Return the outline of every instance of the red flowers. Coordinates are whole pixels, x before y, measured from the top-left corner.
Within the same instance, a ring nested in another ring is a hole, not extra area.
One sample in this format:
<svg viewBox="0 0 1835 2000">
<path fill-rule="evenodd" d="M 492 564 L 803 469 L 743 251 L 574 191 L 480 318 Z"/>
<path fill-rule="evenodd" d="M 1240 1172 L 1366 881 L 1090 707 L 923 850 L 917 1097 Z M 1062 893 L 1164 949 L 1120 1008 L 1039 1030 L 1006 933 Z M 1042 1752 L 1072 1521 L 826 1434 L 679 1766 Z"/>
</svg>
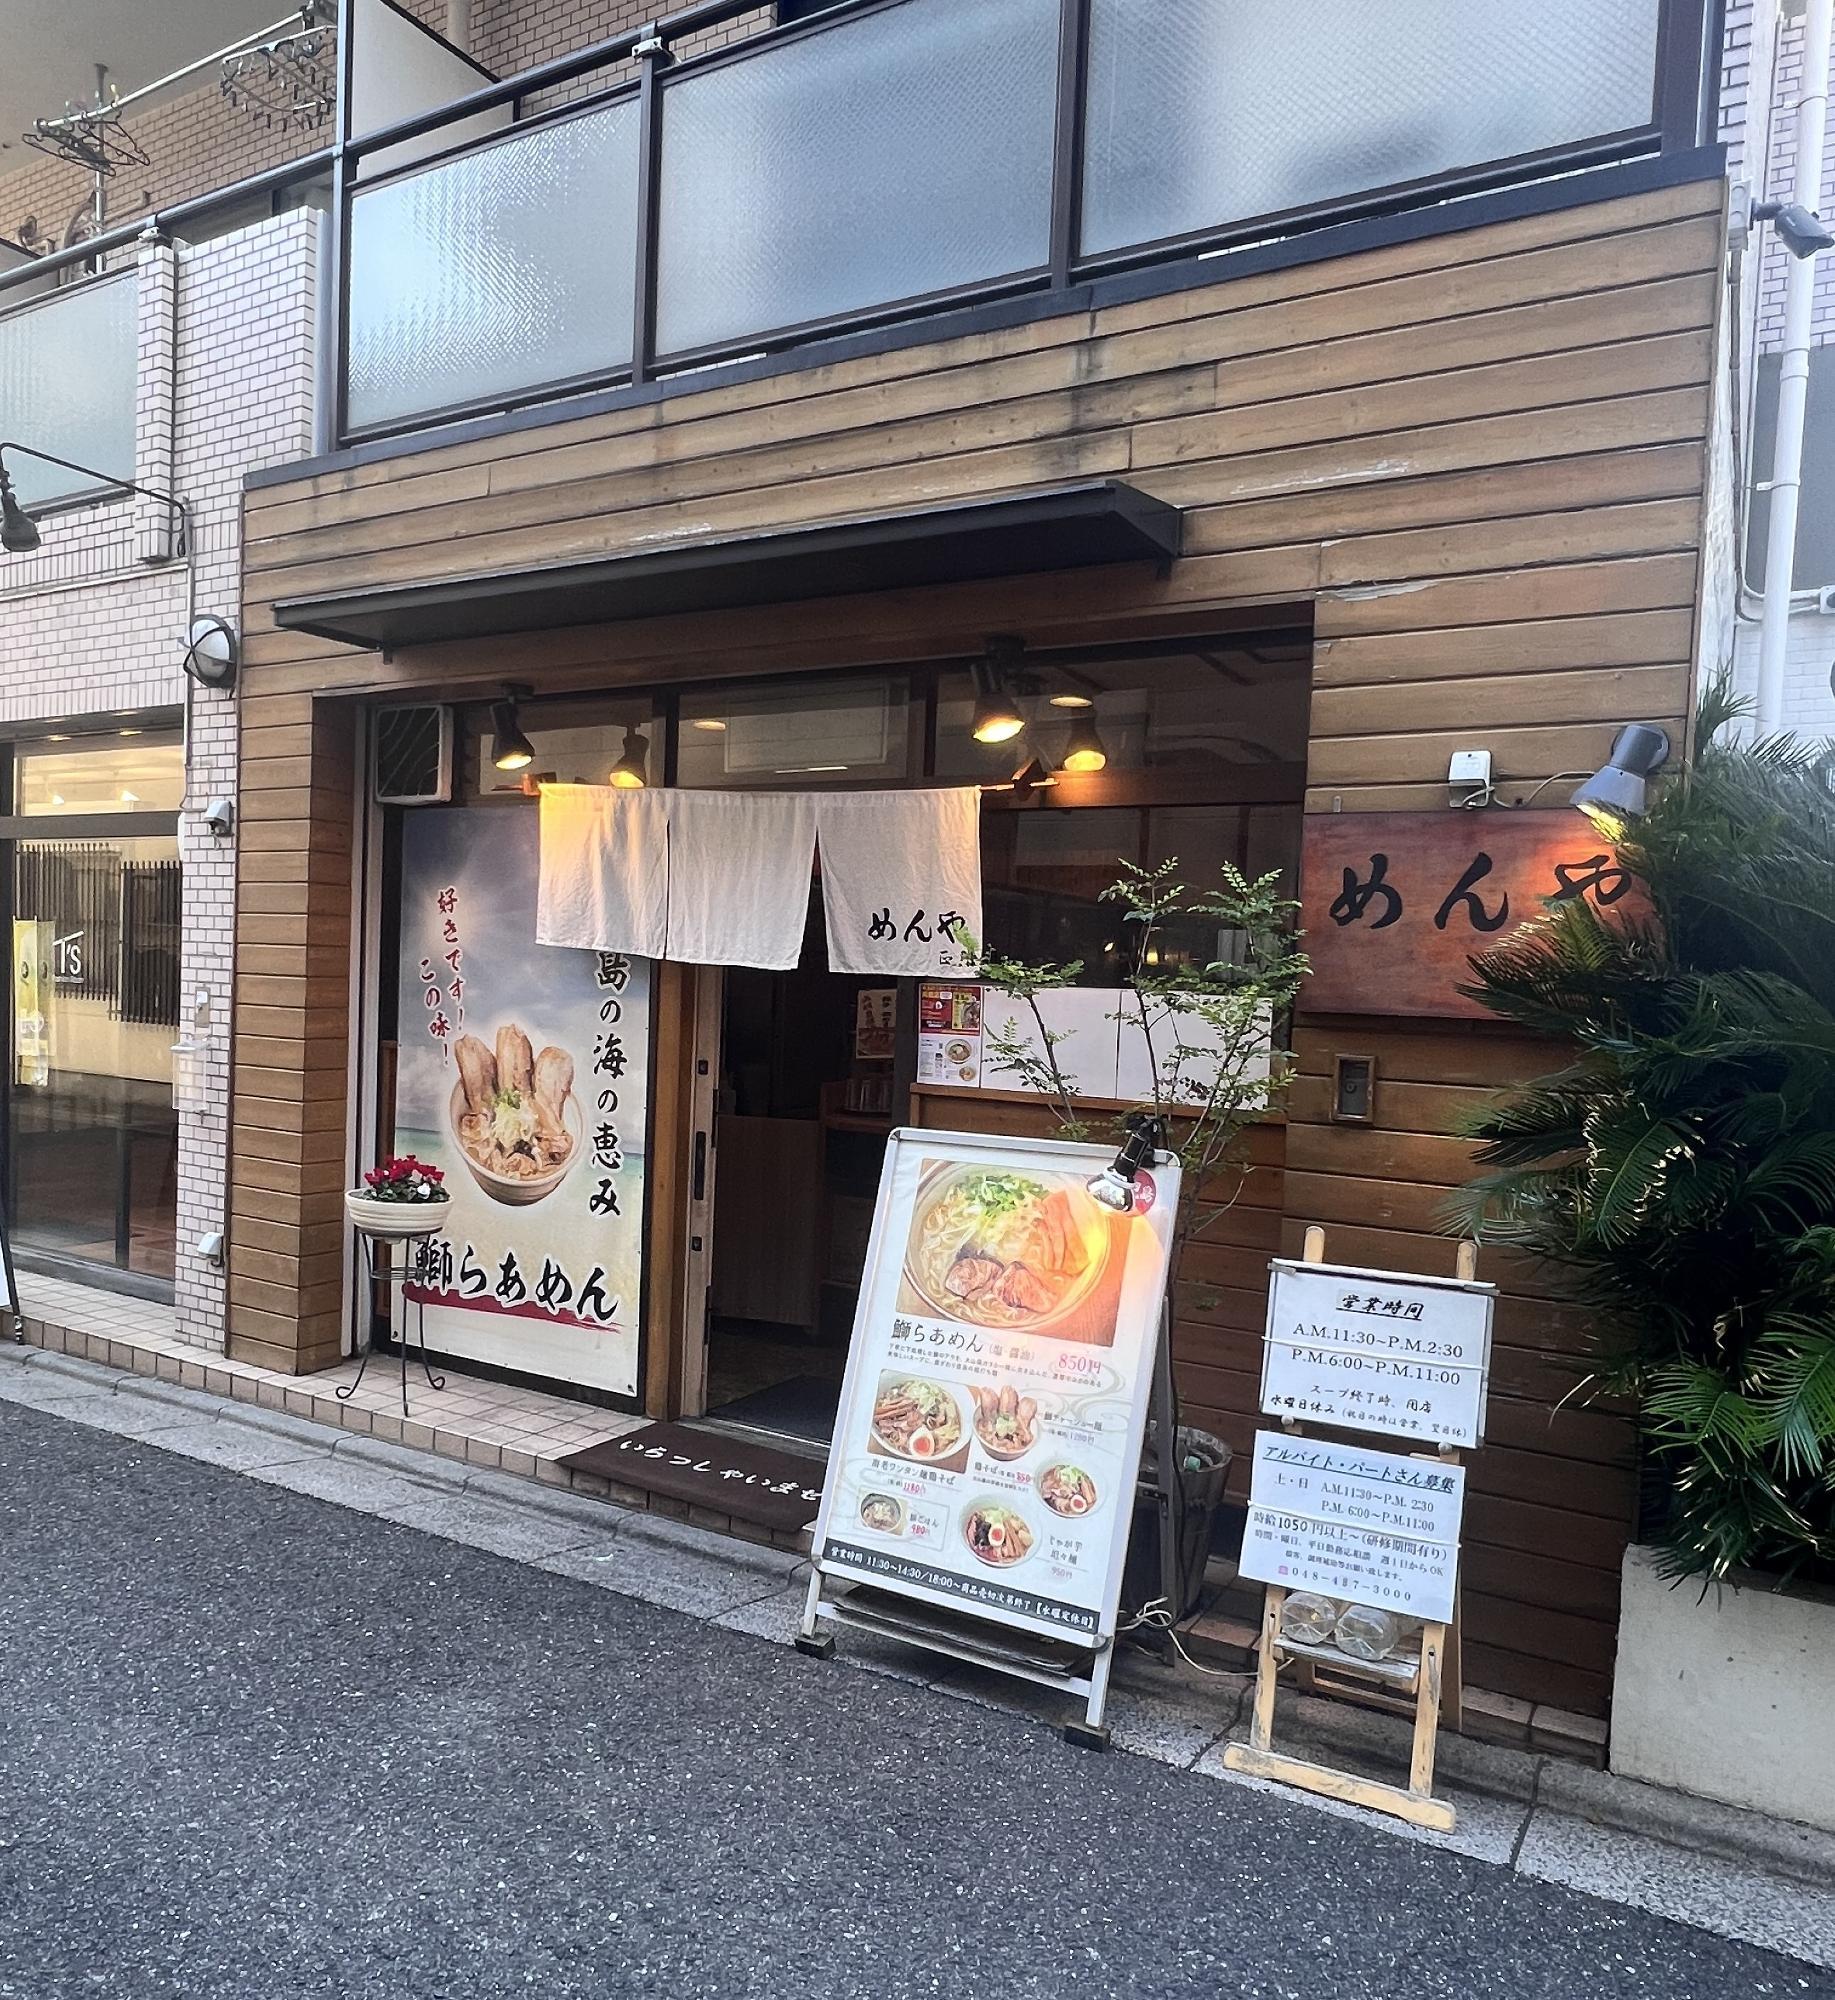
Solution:
<svg viewBox="0 0 1835 2000">
<path fill-rule="evenodd" d="M 362 1176 L 368 1198 L 380 1201 L 407 1203 L 421 1203 L 448 1199 L 443 1187 L 444 1173 L 440 1169 L 409 1155 L 390 1157 Z"/>
</svg>

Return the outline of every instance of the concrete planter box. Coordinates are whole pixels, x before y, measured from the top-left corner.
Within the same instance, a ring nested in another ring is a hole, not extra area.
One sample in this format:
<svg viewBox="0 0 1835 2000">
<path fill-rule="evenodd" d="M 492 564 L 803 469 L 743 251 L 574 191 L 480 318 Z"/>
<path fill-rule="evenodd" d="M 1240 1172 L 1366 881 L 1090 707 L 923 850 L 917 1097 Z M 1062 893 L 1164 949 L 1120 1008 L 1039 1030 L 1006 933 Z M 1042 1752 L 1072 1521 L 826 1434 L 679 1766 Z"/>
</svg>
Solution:
<svg viewBox="0 0 1835 2000">
<path fill-rule="evenodd" d="M 1615 1773 L 1835 1831 L 1835 1730 L 1829 1725 L 1835 1692 L 1835 1592 L 1811 1586 L 1774 1591 L 1760 1578 L 1710 1589 L 1704 1599 L 1698 1582 L 1672 1585 L 1658 1573 L 1650 1549 L 1634 1547 L 1626 1552 L 1610 1744 L 1610 1767 Z"/>
</svg>

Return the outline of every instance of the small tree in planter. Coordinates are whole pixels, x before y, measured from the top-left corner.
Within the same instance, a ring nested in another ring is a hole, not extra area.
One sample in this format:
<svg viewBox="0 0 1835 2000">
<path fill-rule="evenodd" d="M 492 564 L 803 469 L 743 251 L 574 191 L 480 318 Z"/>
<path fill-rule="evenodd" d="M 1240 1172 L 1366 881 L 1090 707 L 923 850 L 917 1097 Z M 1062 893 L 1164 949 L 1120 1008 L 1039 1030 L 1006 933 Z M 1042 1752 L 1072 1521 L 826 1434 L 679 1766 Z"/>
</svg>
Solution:
<svg viewBox="0 0 1835 2000">
<path fill-rule="evenodd" d="M 1273 1027 L 1288 1014 L 1309 963 L 1296 944 L 1297 904 L 1280 896 L 1278 872 L 1250 880 L 1226 863 L 1218 891 L 1193 895 L 1180 880 L 1176 858 L 1150 869 L 1120 860 L 1121 875 L 1101 895 L 1121 906 L 1129 930 L 1120 1009 L 1109 1018 L 1139 1029 L 1149 1055 L 1151 1091 L 1129 1108 L 1091 1117 L 1063 1058 L 1068 1032 L 1048 1027 L 1041 996 L 1078 985 L 1083 963 L 1041 964 L 984 952 L 977 968 L 985 985 L 1008 994 L 1025 1015 L 996 1020 L 985 996 L 983 1029 L 991 1072 L 1009 1075 L 1051 1108 L 1063 1137 L 1119 1136 L 1143 1115 L 1157 1121 L 1182 1167 L 1181 1195 L 1172 1235 L 1168 1284 L 1173 1291 L 1185 1280 L 1189 1249 L 1233 1207 L 1242 1184 L 1220 1199 L 1218 1180 L 1238 1160 L 1243 1133 L 1277 1102 L 1291 1075 L 1291 1057 L 1274 1047 Z M 1197 1595 L 1228 1454 L 1221 1446 L 1207 1448 L 1174 1419 L 1176 1459 L 1185 1500 L 1179 1542 L 1177 1619 Z M 1188 956 L 1169 934 L 1174 926 L 1187 934 L 1194 922 L 1218 942 L 1216 957 Z"/>
<path fill-rule="evenodd" d="M 1657 915 L 1648 926 L 1615 925 L 1578 902 L 1564 905 L 1475 963 L 1474 995 L 1508 1021 L 1579 1045 L 1569 1067 L 1505 1095 L 1471 1125 L 1490 1172 L 1458 1197 L 1454 1222 L 1562 1266 L 1597 1320 L 1597 1365 L 1586 1389 L 1635 1397 L 1646 1446 L 1664 1487 L 1655 1534 L 1665 1572 L 1714 1580 L 1743 1567 L 1835 1580 L 1835 768 L 1828 753 L 1784 739 L 1726 743 L 1719 733 L 1738 711 L 1722 686 L 1703 705 L 1698 763 L 1619 842 L 1620 859 L 1647 882 Z"/>
<path fill-rule="evenodd" d="M 1152 1090 L 1126 1112 L 1091 1117 L 1062 1058 L 1067 1032 L 1048 1028 L 1040 996 L 1079 984 L 1084 963 L 1044 964 L 984 952 L 977 968 L 983 983 L 1012 997 L 1027 1018 L 983 1019 L 990 1070 L 1039 1095 L 1068 1139 L 1118 1134 L 1133 1116 L 1160 1119 L 1182 1168 L 1182 1199 L 1173 1237 L 1171 1282 L 1179 1283 L 1186 1250 L 1234 1204 L 1217 1198 L 1217 1177 L 1237 1156 L 1244 1131 L 1277 1102 L 1291 1075 L 1291 1058 L 1273 1047 L 1273 1028 L 1289 1011 L 1309 965 L 1293 928 L 1299 905 L 1280 896 L 1278 872 L 1251 880 L 1226 863 L 1218 891 L 1195 895 L 1182 883 L 1176 858 L 1150 869 L 1120 860 L 1121 873 L 1101 897 L 1121 905 L 1130 935 L 1118 1021 L 1138 1028 L 1149 1052 Z M 1232 955 L 1191 959 L 1169 946 L 1169 927 L 1195 922 L 1233 947 Z"/>
<path fill-rule="evenodd" d="M 348 1219 L 359 1232 L 378 1238 L 402 1238 L 430 1234 L 442 1225 L 438 1212 L 450 1199 L 444 1187 L 444 1171 L 409 1155 L 390 1157 L 363 1175 L 363 1187 L 346 1192 L 345 1203 Z"/>
</svg>

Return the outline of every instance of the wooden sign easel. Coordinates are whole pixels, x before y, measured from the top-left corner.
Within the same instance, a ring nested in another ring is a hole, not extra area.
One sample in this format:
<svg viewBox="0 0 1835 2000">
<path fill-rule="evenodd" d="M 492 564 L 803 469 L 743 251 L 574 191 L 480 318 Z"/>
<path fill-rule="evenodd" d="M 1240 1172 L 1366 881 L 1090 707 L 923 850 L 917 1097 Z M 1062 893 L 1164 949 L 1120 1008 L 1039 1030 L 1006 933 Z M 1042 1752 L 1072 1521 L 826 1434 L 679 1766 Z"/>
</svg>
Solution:
<svg viewBox="0 0 1835 2000">
<path fill-rule="evenodd" d="M 1444 1703 L 1450 1706 L 1448 1722 L 1457 1729 L 1460 1717 L 1461 1653 L 1457 1596 L 1452 1623 L 1424 1623 L 1418 1660 L 1352 1662 L 1335 1649 L 1291 1640 L 1282 1633 L 1282 1612 L 1289 1592 L 1270 1583 L 1266 1595 L 1258 1645 L 1256 1686 L 1248 1742 L 1225 1746 L 1225 1768 L 1383 1812 L 1429 1830 L 1451 1832 L 1457 1819 L 1454 1806 L 1432 1794 L 1439 1724 Z M 1289 1661 L 1298 1668 L 1308 1686 L 1335 1693 L 1338 1681 L 1353 1679 L 1368 1683 L 1352 1697 L 1414 1716 L 1407 1786 L 1388 1784 L 1294 1757 L 1274 1749 L 1277 1678 Z M 1324 1263 L 1324 1229 L 1313 1225 L 1306 1230 L 1302 1258 L 1307 1263 Z M 1456 1276 L 1468 1282 L 1476 1278 L 1476 1244 L 1466 1240 L 1458 1246 Z M 1447 1463 L 1461 1463 L 1458 1451 L 1446 1447 L 1433 1455 Z M 1290 1418 L 1284 1428 L 1298 1430 Z"/>
</svg>

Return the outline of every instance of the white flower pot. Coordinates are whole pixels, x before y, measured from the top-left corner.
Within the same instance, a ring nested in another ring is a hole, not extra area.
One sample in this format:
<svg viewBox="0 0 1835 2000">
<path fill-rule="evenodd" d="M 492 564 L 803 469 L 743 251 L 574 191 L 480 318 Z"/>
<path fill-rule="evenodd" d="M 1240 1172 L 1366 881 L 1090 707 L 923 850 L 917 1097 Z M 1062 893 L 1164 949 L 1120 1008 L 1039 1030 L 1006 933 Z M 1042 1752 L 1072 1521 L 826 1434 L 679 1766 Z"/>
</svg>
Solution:
<svg viewBox="0 0 1835 2000">
<path fill-rule="evenodd" d="M 365 1190 L 346 1190 L 344 1199 L 347 1218 L 358 1232 L 381 1240 L 400 1240 L 436 1234 L 442 1229 L 450 1205 L 447 1197 L 427 1202 L 397 1202 L 375 1200 Z"/>
</svg>

